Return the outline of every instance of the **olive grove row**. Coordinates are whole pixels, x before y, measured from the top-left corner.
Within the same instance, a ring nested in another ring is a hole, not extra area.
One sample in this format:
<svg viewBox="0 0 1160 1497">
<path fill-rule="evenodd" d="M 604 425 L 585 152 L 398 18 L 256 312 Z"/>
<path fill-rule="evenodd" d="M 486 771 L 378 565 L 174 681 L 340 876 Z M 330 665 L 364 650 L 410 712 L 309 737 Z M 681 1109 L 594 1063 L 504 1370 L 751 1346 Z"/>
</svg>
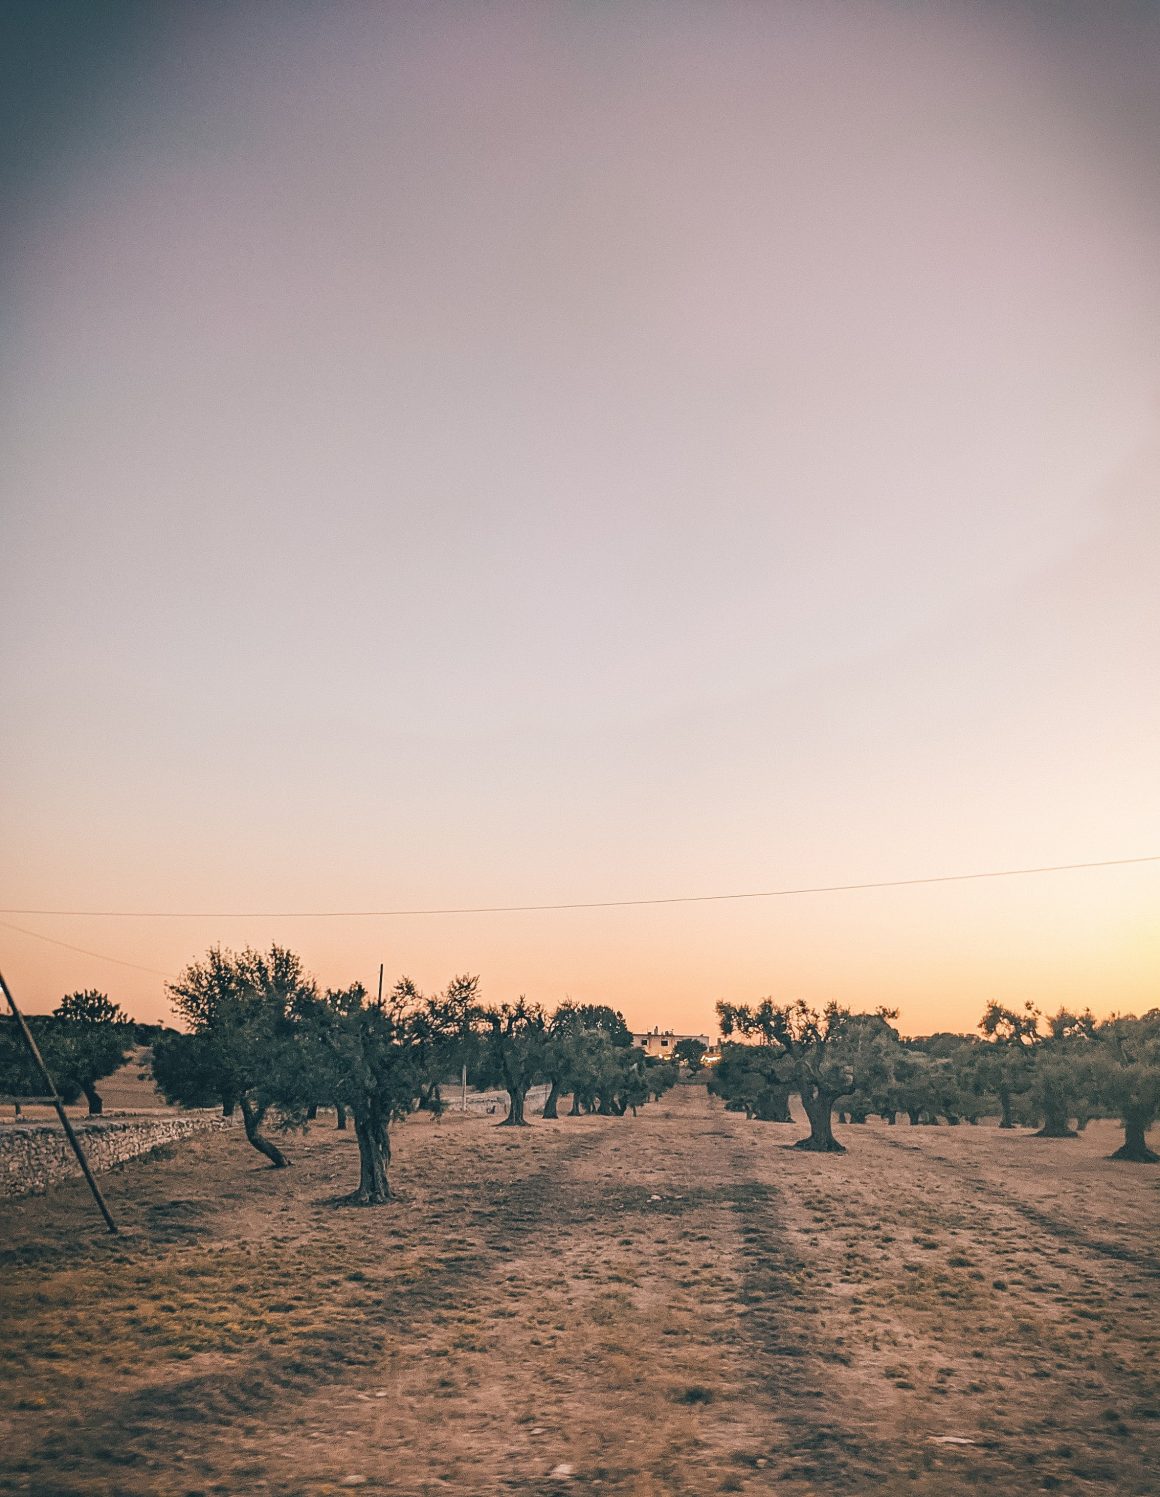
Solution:
<svg viewBox="0 0 1160 1497">
<path fill-rule="evenodd" d="M 165 1095 L 187 1105 L 213 1101 L 240 1111 L 248 1140 L 279 1168 L 288 1161 L 261 1129 L 271 1111 L 283 1128 L 310 1121 L 320 1106 L 335 1107 L 340 1127 L 351 1116 L 359 1148 L 360 1180 L 353 1201 L 372 1205 L 389 1200 L 390 1125 L 418 1109 L 442 1111 L 441 1085 L 464 1070 L 474 1085 L 503 1087 L 511 1099 L 504 1126 L 525 1126 L 525 1099 L 530 1088 L 543 1079 L 551 1084 L 543 1115 L 555 1118 L 559 1096 L 570 1091 L 575 1109 L 624 1114 L 660 1094 L 677 1078 L 675 1066 L 650 1064 L 633 1045 L 621 1015 L 604 1006 L 564 1004 L 551 1015 L 525 999 L 493 1006 L 480 1002 L 477 977 L 455 977 L 441 993 L 426 996 L 405 976 L 383 995 L 372 998 L 361 984 L 321 991 L 294 953 L 274 945 L 269 952 L 211 950 L 204 961 L 191 964 L 170 990 L 175 1009 L 189 1026 L 188 1033 L 166 1032 L 153 1045 L 153 1075 Z"/>
<path fill-rule="evenodd" d="M 293 952 L 275 945 L 267 952 L 212 949 L 168 988 L 184 1031 L 136 1026 L 116 1004 L 93 990 L 68 995 L 51 1014 L 31 1020 L 40 1047 L 66 1101 L 85 1096 L 92 1114 L 102 1110 L 97 1083 L 120 1065 L 135 1042 L 152 1041 L 152 1076 L 170 1102 L 240 1114 L 248 1141 L 278 1169 L 289 1161 L 270 1133 L 307 1125 L 322 1107 L 334 1109 L 340 1129 L 351 1119 L 360 1155 L 360 1179 L 352 1199 L 368 1205 L 388 1200 L 391 1125 L 416 1110 L 442 1111 L 442 1088 L 454 1077 L 508 1091 L 506 1126 L 524 1126 L 526 1094 L 537 1083 L 549 1086 L 542 1116 L 555 1119 L 560 1097 L 571 1095 L 573 1111 L 621 1115 L 664 1093 L 678 1078 L 681 1061 L 699 1070 L 704 1047 L 694 1041 L 679 1044 L 671 1062 L 649 1058 L 634 1046 L 622 1015 L 605 1005 L 562 1003 L 552 1014 L 525 999 L 493 1006 L 481 1002 L 477 977 L 457 976 L 440 994 L 423 995 L 407 977 L 373 999 L 361 984 L 322 991 Z M 833 1114 L 857 1124 L 876 1114 L 891 1123 L 903 1112 L 913 1124 L 970 1121 L 997 1114 L 1002 1128 L 1032 1124 L 1045 1137 L 1068 1137 L 1094 1115 L 1119 1118 L 1126 1134 L 1115 1158 L 1154 1163 L 1145 1135 L 1160 1114 L 1160 1010 L 1097 1022 L 1090 1013 L 1044 1016 L 1029 1004 L 1020 1012 L 990 1003 L 974 1036 L 945 1033 L 904 1040 L 892 1023 L 894 1012 L 855 1013 L 834 1003 L 818 1011 L 801 1002 L 779 1006 L 768 999 L 757 1005 L 717 1004 L 723 1043 L 708 1086 L 729 1107 L 766 1122 L 788 1122 L 790 1095 L 799 1095 L 811 1129 L 797 1147 L 823 1152 L 842 1150 L 833 1133 Z M 36 1096 L 44 1089 L 10 1021 L 0 1022 L 0 1097 Z"/>
<path fill-rule="evenodd" d="M 1077 1015 L 1062 1009 L 1048 1019 L 1030 1004 L 1019 1012 L 992 1001 L 983 1015 L 977 1036 L 948 1033 L 904 1040 L 891 1022 L 894 1012 L 856 1013 L 833 1004 L 819 1013 L 802 1003 L 779 1005 L 767 1000 L 756 1006 L 717 1004 L 724 1045 L 709 1084 L 727 1105 L 762 1120 L 789 1122 L 789 1095 L 799 1094 L 812 1130 L 799 1147 L 840 1152 L 831 1127 L 834 1111 L 856 1123 L 876 1114 L 891 1123 L 904 1112 L 912 1124 L 974 1122 L 987 1115 L 998 1115 L 1002 1129 L 1031 1124 L 1042 1137 L 1069 1138 L 1093 1116 L 1115 1117 L 1124 1125 L 1125 1141 L 1113 1158 L 1154 1163 L 1158 1158 L 1147 1146 L 1146 1131 L 1160 1117 L 1160 1010 L 1097 1022 L 1089 1012 Z"/>
</svg>

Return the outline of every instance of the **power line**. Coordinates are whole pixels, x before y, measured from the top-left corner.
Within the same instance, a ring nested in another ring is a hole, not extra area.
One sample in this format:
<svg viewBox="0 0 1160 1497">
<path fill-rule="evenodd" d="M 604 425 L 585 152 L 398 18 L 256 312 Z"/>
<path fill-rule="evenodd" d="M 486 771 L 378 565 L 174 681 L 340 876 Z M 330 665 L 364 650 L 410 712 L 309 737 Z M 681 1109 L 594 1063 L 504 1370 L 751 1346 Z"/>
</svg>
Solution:
<svg viewBox="0 0 1160 1497">
<path fill-rule="evenodd" d="M 180 919 L 289 919 L 392 918 L 542 912 L 720 902 L 860 891 L 1027 876 L 1069 871 L 1090 870 L 1160 862 L 1160 854 L 1134 857 L 910 878 L 729 893 L 560 903 L 369 910 L 226 911 L 196 911 L 21 909 L 0 910 L 0 914 L 7 915 L 83 918 Z"/>
<path fill-rule="evenodd" d="M 90 951 L 82 946 L 74 946 L 66 940 L 58 940 L 53 936 L 42 936 L 39 931 L 29 931 L 20 925 L 14 925 L 9 921 L 0 921 L 4 930 L 17 931 L 23 936 L 30 936 L 34 940 L 45 940 L 49 946 L 63 946 L 64 951 L 76 951 L 84 957 L 92 957 L 97 961 L 110 961 L 118 967 L 133 967 L 140 972 L 151 972 L 155 978 L 172 978 L 172 972 L 163 972 L 157 967 L 142 967 L 140 961 L 125 961 L 120 957 L 106 957 L 105 952 L 99 951 Z"/>
</svg>

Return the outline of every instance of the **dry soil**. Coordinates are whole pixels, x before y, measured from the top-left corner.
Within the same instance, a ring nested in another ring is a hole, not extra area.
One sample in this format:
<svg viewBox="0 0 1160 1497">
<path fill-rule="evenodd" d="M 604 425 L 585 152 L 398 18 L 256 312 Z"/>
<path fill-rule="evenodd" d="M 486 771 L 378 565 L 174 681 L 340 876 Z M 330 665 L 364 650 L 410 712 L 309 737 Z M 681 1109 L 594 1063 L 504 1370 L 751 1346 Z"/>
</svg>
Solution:
<svg viewBox="0 0 1160 1497">
<path fill-rule="evenodd" d="M 1076 1140 L 1051 1141 L 979 1128 L 843 1127 L 848 1154 L 820 1158 L 788 1149 L 800 1127 L 746 1122 L 687 1084 L 632 1119 L 579 1118 L 503 1131 L 485 1118 L 413 1119 L 395 1131 L 395 1205 L 367 1211 L 336 1204 L 357 1174 L 355 1142 L 327 1120 L 285 1142 L 294 1167 L 270 1172 L 238 1133 L 200 1138 L 102 1177 L 123 1234 L 103 1237 L 80 1184 L 3 1207 L 4 1396 L 0 1409 L 0 1494 L 318 1494 L 356 1489 L 404 1494 L 720 1493 L 805 1494 L 1154 1493 L 1160 1490 L 1160 1269 L 1156 1256 L 1160 1168 L 1109 1163 L 1118 1130 L 1098 1122 Z"/>
</svg>

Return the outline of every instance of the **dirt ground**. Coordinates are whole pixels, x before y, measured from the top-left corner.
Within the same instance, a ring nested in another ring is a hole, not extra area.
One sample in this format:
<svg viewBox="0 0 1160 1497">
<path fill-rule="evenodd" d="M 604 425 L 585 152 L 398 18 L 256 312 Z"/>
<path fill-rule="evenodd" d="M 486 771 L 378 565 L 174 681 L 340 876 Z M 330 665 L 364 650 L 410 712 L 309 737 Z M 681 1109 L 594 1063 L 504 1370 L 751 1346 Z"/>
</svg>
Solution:
<svg viewBox="0 0 1160 1497">
<path fill-rule="evenodd" d="M 1160 1168 L 1108 1163 L 1119 1131 L 1099 1122 L 1077 1140 L 1051 1141 L 980 1128 L 842 1127 L 846 1156 L 813 1157 L 787 1149 L 800 1128 L 745 1121 L 687 1084 L 632 1119 L 581 1118 L 498 1131 L 492 1118 L 413 1119 L 395 1131 L 394 1206 L 368 1211 L 335 1205 L 358 1171 L 354 1140 L 326 1123 L 286 1142 L 294 1168 L 274 1173 L 233 1133 L 198 1139 L 101 1177 L 123 1235 L 103 1237 L 80 1184 L 1 1207 L 5 1394 L 0 1404 L 0 1494 L 318 1494 L 356 1489 L 404 1494 L 743 1493 L 811 1494 L 1154 1493 L 1160 1490 Z"/>
</svg>

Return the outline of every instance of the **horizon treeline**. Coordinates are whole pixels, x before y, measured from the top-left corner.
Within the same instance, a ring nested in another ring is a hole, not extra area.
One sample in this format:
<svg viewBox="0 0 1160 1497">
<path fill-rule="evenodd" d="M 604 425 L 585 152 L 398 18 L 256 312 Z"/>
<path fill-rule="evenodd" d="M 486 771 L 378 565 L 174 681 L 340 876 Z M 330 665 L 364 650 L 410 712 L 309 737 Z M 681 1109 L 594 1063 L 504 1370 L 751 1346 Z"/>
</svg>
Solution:
<svg viewBox="0 0 1160 1497">
<path fill-rule="evenodd" d="M 683 1072 L 707 1072 L 710 1093 L 757 1122 L 790 1122 L 789 1098 L 799 1096 L 811 1130 L 795 1147 L 841 1153 L 832 1121 L 863 1123 L 873 1115 L 891 1124 L 904 1115 L 912 1125 L 969 1124 L 994 1115 L 1002 1128 L 1029 1127 L 1045 1138 L 1070 1138 L 1093 1117 L 1117 1118 L 1126 1136 L 1113 1158 L 1152 1163 L 1145 1133 L 1160 1115 L 1160 1010 L 1096 1020 L 1092 1014 L 987 1004 L 975 1032 L 902 1037 L 888 1008 L 862 1013 L 834 1003 L 818 1009 L 803 1003 L 716 1004 L 722 1043 L 717 1063 L 706 1067 L 703 1045 L 686 1043 L 670 1061 L 654 1059 L 635 1046 L 622 1014 L 608 1005 L 564 1002 L 551 1012 L 522 996 L 514 1002 L 484 1003 L 477 975 L 455 976 L 440 993 L 425 995 L 404 975 L 380 999 L 359 984 L 322 989 L 295 953 L 273 944 L 268 952 L 213 947 L 166 988 L 184 1030 L 136 1023 L 103 993 L 90 989 L 67 995 L 52 1013 L 28 1020 L 64 1100 L 86 1099 L 91 1117 L 102 1113 L 98 1083 L 122 1065 L 135 1044 L 150 1043 L 152 1077 L 169 1102 L 239 1114 L 249 1142 L 278 1169 L 290 1162 L 270 1134 L 308 1125 L 322 1108 L 333 1110 L 339 1129 L 351 1119 L 360 1154 L 360 1179 L 352 1200 L 372 1205 L 389 1199 L 390 1126 L 416 1111 L 442 1112 L 442 1087 L 459 1080 L 508 1092 L 507 1127 L 525 1126 L 527 1093 L 538 1083 L 548 1086 L 542 1117 L 556 1118 L 561 1097 L 572 1097 L 571 1114 L 623 1115 L 664 1093 Z M 10 1018 L 0 1025 L 0 1097 L 13 1101 L 40 1096 L 45 1088 Z"/>
</svg>

